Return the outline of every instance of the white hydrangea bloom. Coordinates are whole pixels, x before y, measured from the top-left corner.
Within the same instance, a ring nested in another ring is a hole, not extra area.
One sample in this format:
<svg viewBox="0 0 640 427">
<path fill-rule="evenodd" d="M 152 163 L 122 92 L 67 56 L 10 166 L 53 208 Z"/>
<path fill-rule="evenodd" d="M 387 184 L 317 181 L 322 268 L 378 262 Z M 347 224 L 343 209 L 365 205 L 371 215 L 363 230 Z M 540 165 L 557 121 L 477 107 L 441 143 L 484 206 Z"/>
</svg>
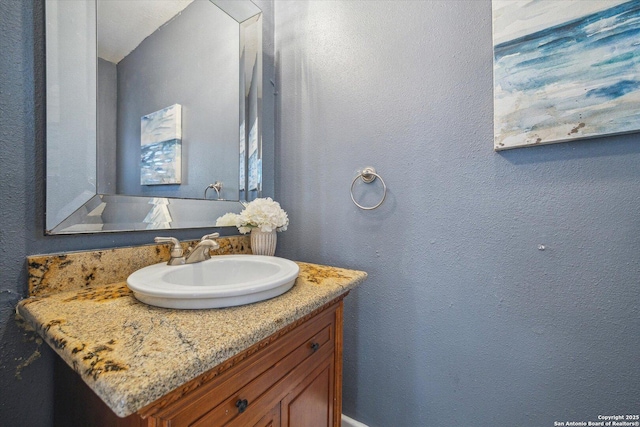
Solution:
<svg viewBox="0 0 640 427">
<path fill-rule="evenodd" d="M 239 214 L 228 213 L 219 218 L 216 222 L 216 226 L 228 226 L 233 225 L 237 227 L 240 233 L 244 234 L 249 233 L 252 229 L 257 228 L 264 232 L 279 231 L 286 231 L 289 223 L 287 214 L 281 207 L 279 203 L 274 201 L 270 198 L 258 198 L 247 204 L 244 210 Z"/>
<path fill-rule="evenodd" d="M 237 220 L 238 215 L 234 213 L 227 213 L 222 216 L 216 219 L 216 226 L 236 226 Z"/>
</svg>

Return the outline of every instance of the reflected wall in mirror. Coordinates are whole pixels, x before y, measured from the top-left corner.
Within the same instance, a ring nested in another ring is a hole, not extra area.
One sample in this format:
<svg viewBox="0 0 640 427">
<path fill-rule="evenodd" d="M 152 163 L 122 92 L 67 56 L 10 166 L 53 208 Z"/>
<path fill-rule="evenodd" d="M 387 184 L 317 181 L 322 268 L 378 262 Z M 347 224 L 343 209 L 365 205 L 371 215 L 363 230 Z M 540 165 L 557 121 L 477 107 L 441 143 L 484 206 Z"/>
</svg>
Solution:
<svg viewBox="0 0 640 427">
<path fill-rule="evenodd" d="M 116 0 L 74 1 L 46 0 L 47 128 L 47 177 L 46 232 L 52 234 L 204 227 L 214 226 L 216 218 L 225 212 L 240 212 L 243 202 L 260 196 L 262 188 L 261 102 L 262 98 L 262 12 L 249 0 Z M 179 104 L 179 126 L 178 154 L 166 150 L 176 147 L 176 136 L 162 138 L 163 123 L 153 128 L 154 136 L 150 140 L 141 125 L 142 118 Z M 179 161 L 180 179 L 150 181 L 140 178 L 143 167 L 157 176 L 174 171 L 170 161 Z M 144 140 L 155 142 L 154 150 L 142 146 Z M 217 182 L 223 187 L 207 193 L 206 189 Z"/>
</svg>

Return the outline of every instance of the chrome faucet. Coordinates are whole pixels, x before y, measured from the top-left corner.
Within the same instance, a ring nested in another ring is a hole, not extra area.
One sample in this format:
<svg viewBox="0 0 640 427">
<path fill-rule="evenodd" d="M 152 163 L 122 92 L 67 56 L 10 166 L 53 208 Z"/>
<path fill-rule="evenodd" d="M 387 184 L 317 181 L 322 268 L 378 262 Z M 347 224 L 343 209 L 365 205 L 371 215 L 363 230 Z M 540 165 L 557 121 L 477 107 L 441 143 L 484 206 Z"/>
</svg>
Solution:
<svg viewBox="0 0 640 427">
<path fill-rule="evenodd" d="M 211 258 L 210 251 L 212 249 L 218 249 L 219 245 L 214 239 L 219 237 L 219 233 L 213 233 L 202 237 L 201 240 L 196 247 L 190 250 L 185 259 L 185 264 L 198 263 L 207 260 Z"/>
<path fill-rule="evenodd" d="M 157 237 L 153 240 L 157 243 L 171 243 L 170 256 L 171 256 L 167 264 L 170 265 L 181 265 L 201 262 L 210 259 L 210 250 L 219 248 L 219 244 L 214 239 L 219 237 L 219 233 L 214 233 L 203 236 L 198 244 L 194 248 L 190 248 L 185 256 L 179 241 L 175 238 L 171 237 Z"/>
</svg>

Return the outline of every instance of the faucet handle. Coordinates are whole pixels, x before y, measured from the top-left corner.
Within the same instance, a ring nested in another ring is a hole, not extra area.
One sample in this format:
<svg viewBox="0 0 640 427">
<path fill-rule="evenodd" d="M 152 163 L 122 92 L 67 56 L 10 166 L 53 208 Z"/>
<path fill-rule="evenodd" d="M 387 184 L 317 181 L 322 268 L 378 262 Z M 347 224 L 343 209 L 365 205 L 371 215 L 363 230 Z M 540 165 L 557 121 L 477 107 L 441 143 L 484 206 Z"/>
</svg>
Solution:
<svg viewBox="0 0 640 427">
<path fill-rule="evenodd" d="M 198 246 L 207 247 L 210 249 L 218 249 L 219 247 L 219 245 L 215 240 L 211 239 L 205 239 L 200 242 Z"/>
<path fill-rule="evenodd" d="M 171 247 L 170 254 L 172 258 L 182 257 L 183 251 L 179 241 L 173 237 L 155 237 L 154 241 L 157 243 L 170 243 Z"/>
<path fill-rule="evenodd" d="M 201 240 L 202 241 L 208 240 L 212 240 L 217 238 L 221 235 L 217 232 L 215 233 L 209 234 L 202 237 Z"/>
</svg>

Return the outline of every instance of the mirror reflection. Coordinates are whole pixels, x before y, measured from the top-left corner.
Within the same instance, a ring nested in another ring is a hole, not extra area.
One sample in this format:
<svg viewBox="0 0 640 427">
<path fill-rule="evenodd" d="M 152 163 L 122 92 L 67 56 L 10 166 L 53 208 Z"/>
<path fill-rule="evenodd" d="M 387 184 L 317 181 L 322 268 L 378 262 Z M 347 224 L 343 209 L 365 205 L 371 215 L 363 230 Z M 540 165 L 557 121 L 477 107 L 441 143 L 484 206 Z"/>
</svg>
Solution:
<svg viewBox="0 0 640 427">
<path fill-rule="evenodd" d="M 48 0 L 46 4 L 47 24 L 47 233 L 63 233 L 134 230 L 158 228 L 212 227 L 219 212 L 240 210 L 239 202 L 260 197 L 262 180 L 261 161 L 262 15 L 251 1 L 205 0 L 103 0 L 80 2 Z"/>
<path fill-rule="evenodd" d="M 239 100 L 238 91 L 240 74 L 238 57 L 239 35 L 237 22 L 209 1 L 180 0 L 158 2 L 97 0 L 98 32 L 98 144 L 110 155 L 98 164 L 98 192 L 108 194 L 166 196 L 186 198 L 202 198 L 206 187 L 216 181 L 222 182 L 221 198 L 239 200 Z"/>
</svg>

